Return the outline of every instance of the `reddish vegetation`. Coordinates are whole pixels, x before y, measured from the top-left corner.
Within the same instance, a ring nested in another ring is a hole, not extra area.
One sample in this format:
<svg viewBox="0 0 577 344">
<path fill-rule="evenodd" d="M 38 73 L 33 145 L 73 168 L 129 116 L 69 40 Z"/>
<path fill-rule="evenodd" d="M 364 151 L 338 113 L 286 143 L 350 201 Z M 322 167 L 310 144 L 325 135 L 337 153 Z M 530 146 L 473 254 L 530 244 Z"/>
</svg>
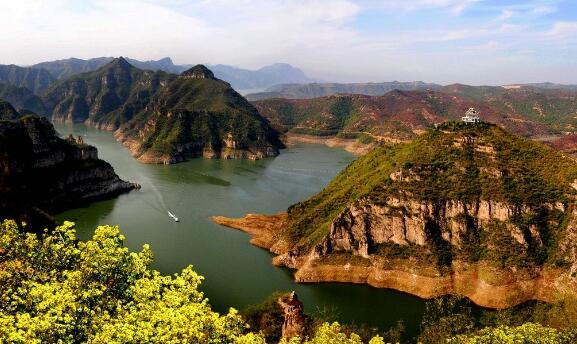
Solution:
<svg viewBox="0 0 577 344">
<path fill-rule="evenodd" d="M 548 144 L 552 147 L 558 150 L 570 152 L 575 152 L 577 149 L 577 134 L 571 134 L 564 136 L 552 141 L 546 143 Z"/>
<path fill-rule="evenodd" d="M 289 130 L 296 128 L 305 128 L 315 130 L 330 130 L 340 133 L 350 133 L 367 132 L 372 134 L 409 140 L 419 132 L 437 123 L 460 118 L 469 107 L 475 107 L 486 121 L 498 124 L 508 130 L 526 136 L 549 134 L 550 130 L 544 125 L 512 110 L 503 110 L 487 101 L 483 101 L 457 93 L 458 89 L 454 89 L 452 94 L 434 91 L 392 91 L 380 96 L 356 95 L 336 95 L 312 99 L 272 99 L 253 102 L 260 113 L 266 117 L 278 128 Z M 335 109 L 339 102 L 349 104 L 348 113 L 340 121 Z"/>
</svg>

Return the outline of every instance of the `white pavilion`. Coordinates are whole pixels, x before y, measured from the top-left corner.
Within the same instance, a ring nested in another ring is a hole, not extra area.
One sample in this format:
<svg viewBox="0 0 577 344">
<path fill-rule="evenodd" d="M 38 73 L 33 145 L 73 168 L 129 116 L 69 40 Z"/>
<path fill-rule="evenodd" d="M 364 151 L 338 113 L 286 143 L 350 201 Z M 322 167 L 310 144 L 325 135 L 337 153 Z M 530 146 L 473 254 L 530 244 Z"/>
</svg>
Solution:
<svg viewBox="0 0 577 344">
<path fill-rule="evenodd" d="M 469 108 L 465 114 L 466 115 L 462 117 L 462 121 L 466 123 L 471 123 L 475 124 L 477 123 L 481 123 L 481 118 L 480 120 L 479 114 L 473 107 Z"/>
</svg>

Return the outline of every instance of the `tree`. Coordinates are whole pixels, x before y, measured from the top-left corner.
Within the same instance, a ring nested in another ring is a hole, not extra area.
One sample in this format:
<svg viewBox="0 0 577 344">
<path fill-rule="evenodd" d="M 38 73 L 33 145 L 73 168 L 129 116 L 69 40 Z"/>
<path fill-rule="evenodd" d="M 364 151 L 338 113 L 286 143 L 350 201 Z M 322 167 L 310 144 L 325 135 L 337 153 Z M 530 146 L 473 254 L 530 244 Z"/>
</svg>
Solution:
<svg viewBox="0 0 577 344">
<path fill-rule="evenodd" d="M 147 244 L 138 252 L 130 252 L 124 245 L 124 237 L 116 226 L 99 226 L 90 241 L 77 241 L 73 223 L 68 222 L 49 233 L 45 231 L 42 235 L 20 232 L 15 221 L 4 221 L 0 226 L 0 343 L 153 343 L 266 344 L 263 334 L 251 332 L 249 327 L 234 308 L 223 315 L 213 311 L 204 295 L 198 289 L 203 279 L 190 266 L 174 276 L 165 276 L 150 268 L 153 255 Z M 314 335 L 313 339 L 303 341 L 308 344 L 320 344 L 341 343 L 362 344 L 357 334 L 344 335 L 337 323 L 330 325 L 325 323 Z M 382 344 L 382 339 L 376 337 L 369 344 Z M 289 342 L 301 344 L 302 340 L 296 338 Z"/>
<path fill-rule="evenodd" d="M 469 335 L 461 335 L 448 340 L 448 344 L 487 344 L 491 343 L 510 344 L 568 344 L 576 342 L 577 336 L 575 331 L 563 331 L 533 323 L 526 323 L 517 327 L 500 326 L 493 328 L 486 328 L 475 334 Z"/>
</svg>

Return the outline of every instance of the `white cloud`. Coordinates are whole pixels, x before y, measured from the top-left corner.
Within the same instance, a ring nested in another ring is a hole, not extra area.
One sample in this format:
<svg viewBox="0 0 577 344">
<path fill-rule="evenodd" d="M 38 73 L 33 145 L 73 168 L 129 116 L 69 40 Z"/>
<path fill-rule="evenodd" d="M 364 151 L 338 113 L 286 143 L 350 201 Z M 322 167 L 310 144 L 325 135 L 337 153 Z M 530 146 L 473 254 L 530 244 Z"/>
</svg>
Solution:
<svg viewBox="0 0 577 344">
<path fill-rule="evenodd" d="M 562 36 L 573 35 L 577 34 L 577 21 L 567 22 L 569 21 L 561 21 L 559 22 L 555 22 L 552 27 L 550 31 L 549 30 L 548 35 L 555 36 Z"/>
<path fill-rule="evenodd" d="M 412 80 L 417 79 L 439 82 L 474 82 L 475 78 L 500 78 L 504 75 L 489 72 L 494 64 L 500 66 L 500 73 L 507 73 L 507 66 L 511 67 L 510 75 L 529 75 L 547 59 L 538 57 L 561 51 L 573 37 L 577 37 L 577 22 L 538 22 L 539 26 L 551 25 L 544 31 L 536 30 L 533 22 L 548 18 L 538 15 L 553 9 L 540 9 L 536 6 L 491 6 L 476 0 L 178 0 L 0 0 L 0 46 L 0 63 L 32 64 L 37 62 L 67 57 L 126 56 L 139 59 L 154 59 L 169 56 L 177 63 L 221 63 L 253 68 L 276 62 L 287 62 L 300 67 L 312 76 L 329 80 L 354 81 Z M 532 53 L 523 53 L 523 62 L 532 59 L 527 71 L 519 60 L 511 61 L 530 46 Z M 369 13 L 368 25 L 363 26 L 361 14 Z M 567 79 L 572 77 L 571 72 L 563 72 L 560 76 Z M 398 23 L 394 22 L 399 11 L 404 11 Z M 471 6 L 475 6 L 475 11 L 463 11 Z M 489 20 L 479 20 L 480 12 Z M 426 9 L 435 11 L 414 13 Z"/>
<path fill-rule="evenodd" d="M 465 9 L 469 6 L 483 0 L 384 0 L 385 7 L 400 9 L 407 11 L 411 11 L 435 8 L 440 8 L 449 10 L 452 14 L 459 14 Z"/>
<path fill-rule="evenodd" d="M 504 21 L 510 19 L 517 14 L 516 13 L 516 12 L 509 10 L 502 10 L 500 15 L 495 19 L 499 21 Z"/>
<path fill-rule="evenodd" d="M 155 58 L 171 56 L 181 63 L 217 62 L 258 66 L 272 58 L 293 57 L 302 49 L 319 49 L 333 52 L 338 43 L 347 44 L 355 39 L 355 32 L 343 25 L 358 13 L 359 7 L 348 0 L 315 0 L 311 1 L 257 0 L 253 1 L 211 0 L 198 1 L 193 3 L 175 0 L 169 2 L 157 0 L 140 1 L 134 0 L 93 0 L 88 7 L 78 9 L 78 2 L 62 0 L 46 1 L 34 0 L 2 1 L 0 15 L 0 45 L 12 48 L 0 50 L 0 63 L 32 63 L 43 60 L 73 56 L 88 57 L 107 55 L 122 55 L 137 58 Z"/>
<path fill-rule="evenodd" d="M 540 16 L 549 14 L 553 13 L 557 11 L 557 8 L 553 6 L 547 5 L 540 5 L 535 7 L 531 10 L 531 12 L 532 14 Z"/>
</svg>

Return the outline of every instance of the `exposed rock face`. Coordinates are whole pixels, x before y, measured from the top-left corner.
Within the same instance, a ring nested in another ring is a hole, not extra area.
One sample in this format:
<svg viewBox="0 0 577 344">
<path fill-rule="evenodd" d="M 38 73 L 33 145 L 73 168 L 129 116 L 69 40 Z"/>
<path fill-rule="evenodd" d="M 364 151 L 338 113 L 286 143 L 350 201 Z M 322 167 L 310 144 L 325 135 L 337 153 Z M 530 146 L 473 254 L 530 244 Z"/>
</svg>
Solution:
<svg viewBox="0 0 577 344">
<path fill-rule="evenodd" d="M 277 133 L 250 103 L 232 89 L 228 83 L 215 78 L 213 73 L 203 65 L 195 66 L 178 76 L 162 72 L 144 71 L 134 67 L 123 58 L 118 58 L 95 71 L 78 75 L 59 82 L 52 86 L 44 98 L 46 105 L 52 109 L 53 120 L 67 122 L 82 122 L 100 129 L 116 131 L 116 137 L 130 149 L 134 157 L 145 163 L 171 164 L 198 157 L 231 159 L 236 158 L 258 159 L 278 155 L 278 149 L 282 147 Z"/>
<path fill-rule="evenodd" d="M 500 223 L 509 230 L 510 236 L 518 243 L 526 247 L 533 243 L 542 244 L 539 232 L 533 225 L 525 230 L 513 224 L 512 216 L 527 216 L 531 210 L 503 203 L 490 201 L 483 201 L 473 204 L 468 204 L 458 201 L 448 201 L 438 204 L 394 197 L 389 197 L 384 204 L 375 204 L 366 198 L 358 200 L 341 212 L 330 225 L 330 232 L 314 250 L 320 256 L 335 252 L 348 252 L 365 257 L 372 253 L 378 244 L 391 243 L 402 245 L 414 244 L 424 246 L 430 236 L 429 227 L 439 228 L 441 237 L 452 245 L 460 248 L 470 228 L 487 228 L 492 224 Z M 560 203 L 545 206 L 550 210 L 564 211 L 564 205 Z"/>
<path fill-rule="evenodd" d="M 530 300 L 552 301 L 564 294 L 577 292 L 577 182 L 577 162 L 542 145 L 510 134 L 493 125 L 470 126 L 457 123 L 448 123 L 430 131 L 411 143 L 391 148 L 377 148 L 354 162 L 333 180 L 323 191 L 307 200 L 289 207 L 288 213 L 269 217 L 252 215 L 240 220 L 216 218 L 217 223 L 246 231 L 255 236 L 253 240 L 277 255 L 273 260 L 274 265 L 296 269 L 295 278 L 297 282 L 341 282 L 366 283 L 376 287 L 391 288 L 427 298 L 450 294 L 464 295 L 481 306 L 496 308 L 509 307 Z"/>
<path fill-rule="evenodd" d="M 306 321 L 303 310 L 303 303 L 298 298 L 294 291 L 283 296 L 278 299 L 278 303 L 283 311 L 284 320 L 282 328 L 282 338 L 290 339 L 290 338 L 298 336 L 302 337 L 305 331 Z"/>
<path fill-rule="evenodd" d="M 211 71 L 203 65 L 198 65 L 184 72 L 179 76 L 182 78 L 205 79 L 215 79 L 215 77 L 212 71 Z"/>
<path fill-rule="evenodd" d="M 0 200 L 0 212 L 5 219 L 9 217 L 27 219 L 33 208 L 43 212 L 52 212 L 61 210 L 97 199 L 110 197 L 137 187 L 137 185 L 121 180 L 108 163 L 99 159 L 97 151 L 95 147 L 84 144 L 78 139 L 66 140 L 59 138 L 52 125 L 46 119 L 30 116 L 18 120 L 0 122 L 0 192 L 3 196 Z"/>
</svg>

